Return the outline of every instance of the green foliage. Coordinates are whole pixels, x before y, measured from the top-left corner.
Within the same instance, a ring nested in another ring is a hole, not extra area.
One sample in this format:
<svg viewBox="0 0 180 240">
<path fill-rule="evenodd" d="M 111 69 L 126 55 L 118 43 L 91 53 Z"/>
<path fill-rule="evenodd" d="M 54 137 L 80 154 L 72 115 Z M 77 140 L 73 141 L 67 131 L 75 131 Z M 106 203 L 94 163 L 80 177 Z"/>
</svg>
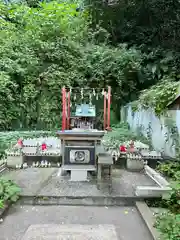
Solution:
<svg viewBox="0 0 180 240">
<path fill-rule="evenodd" d="M 153 86 L 149 89 L 143 90 L 143 91 L 140 95 L 138 100 L 135 102 L 134 102 L 132 106 L 134 110 L 136 110 L 138 106 L 138 105 L 143 108 L 150 108 L 154 109 L 155 113 L 159 116 L 167 109 L 167 105 L 171 103 L 175 98 L 178 92 L 178 90 L 180 82 L 176 82 L 172 80 L 174 79 L 169 78 L 165 78 L 157 84 Z"/>
<path fill-rule="evenodd" d="M 140 101 L 133 103 L 134 110 L 137 110 L 137 104 L 141 103 L 145 108 L 150 106 L 155 109 L 156 114 L 159 115 L 165 110 L 168 103 L 175 98 L 176 91 L 176 82 L 179 81 L 180 75 L 180 56 L 179 33 L 177 26 L 179 26 L 180 6 L 178 0 L 173 1 L 171 0 L 166 1 L 162 0 L 155 1 L 153 0 L 149 1 L 145 0 L 141 1 L 125 1 L 119 0 L 110 4 L 104 2 L 100 0 L 92 1 L 89 0 L 90 10 L 92 17 L 93 27 L 96 28 L 97 23 L 109 32 L 109 39 L 113 46 L 122 43 L 127 43 L 129 47 L 136 46 L 136 49 L 140 49 L 143 54 L 141 63 L 142 69 L 138 76 L 139 78 L 136 87 L 136 96 L 128 100 L 137 100 L 138 90 L 149 89 L 141 94 Z M 156 84 L 153 88 L 149 88 Z"/>
<path fill-rule="evenodd" d="M 138 74 L 141 70 L 141 53 L 133 48 L 129 49 L 126 45 L 122 45 L 116 48 L 106 45 L 106 36 L 100 45 L 95 38 L 95 35 L 103 32 L 102 28 L 97 28 L 97 31 L 90 31 L 89 26 L 91 18 L 87 10 L 77 12 L 78 3 L 63 2 L 59 3 L 54 1 L 47 3 L 40 3 L 39 8 L 31 8 L 25 4 L 17 5 L 5 5 L 1 4 L 0 33 L 0 130 L 24 129 L 52 129 L 60 127 L 61 123 L 61 90 L 62 86 L 66 86 L 79 87 L 83 86 L 99 88 L 111 85 L 113 94 L 113 110 L 119 113 L 119 104 L 121 100 L 127 101 L 133 94 L 138 81 Z"/>
<path fill-rule="evenodd" d="M 166 2 L 162 0 L 150 0 L 152 1 L 144 0 L 136 0 L 126 1 L 118 0 L 109 4 L 104 2 L 100 0 L 91 1 L 89 0 L 88 3 L 90 6 L 94 25 L 98 22 L 104 28 L 109 32 L 111 41 L 115 44 L 121 42 L 127 42 L 131 45 L 136 45 L 140 46 L 145 49 L 151 51 L 150 49 L 153 47 L 157 48 L 161 46 L 168 49 L 178 49 L 180 45 L 179 44 L 179 38 L 180 34 L 178 30 L 179 24 L 179 20 L 180 8 L 178 0 L 167 0 Z"/>
<path fill-rule="evenodd" d="M 158 171 L 166 177 L 167 177 L 170 182 L 170 187 L 171 185 L 172 191 L 169 199 L 163 199 L 161 203 L 161 206 L 168 208 L 170 210 L 175 213 L 180 212 L 180 181 L 179 183 L 180 175 L 180 163 L 179 161 L 175 162 L 170 161 L 170 162 L 163 163 L 158 166 L 157 169 Z"/>
<path fill-rule="evenodd" d="M 176 212 L 180 212 L 180 180 L 179 182 L 180 176 L 180 162 L 178 161 L 176 162 L 169 162 L 161 164 L 158 166 L 157 170 L 161 173 L 166 177 L 168 177 L 169 180 L 171 185 L 172 190 L 171 195 L 169 199 L 164 199 L 162 203 L 164 205 L 162 206 L 168 207 L 171 211 Z"/>
<path fill-rule="evenodd" d="M 177 180 L 179 179 L 180 169 L 180 164 L 177 160 L 177 162 L 170 161 L 165 163 L 160 164 L 157 168 L 158 171 L 167 177 L 173 179 L 173 180 Z"/>
<path fill-rule="evenodd" d="M 169 212 L 158 216 L 157 219 L 155 226 L 159 230 L 161 234 L 162 240 L 175 240 L 179 239 L 180 235 L 180 214 L 174 214 Z"/>
<path fill-rule="evenodd" d="M 18 199 L 20 191 L 20 189 L 13 181 L 0 178 L 0 208 L 3 208 L 6 203 L 9 202 L 16 202 Z"/>
<path fill-rule="evenodd" d="M 127 123 L 120 123 L 112 126 L 112 131 L 105 135 L 104 140 L 104 144 L 109 147 L 118 148 L 119 150 L 119 146 L 122 144 L 124 144 L 124 142 L 133 140 L 134 141 L 140 141 L 146 144 L 148 143 L 148 140 L 144 137 L 141 135 L 134 133 L 136 132 L 131 131 Z"/>
<path fill-rule="evenodd" d="M 84 34 L 86 29 L 85 24 L 87 25 L 85 20 L 86 16 L 76 12 L 76 4 L 71 4 L 53 2 L 49 3 L 42 3 L 39 9 L 29 7 L 25 5 L 19 5 L 4 7 L 4 16 L 12 21 L 0 20 L 0 27 L 3 29 L 0 34 L 0 43 L 1 62 L 0 67 L 1 71 L 0 86 L 0 94 L 1 98 L 0 105 L 0 115 L 2 119 L 0 119 L 0 129 L 11 129 L 11 127 L 17 128 L 40 127 L 37 122 L 39 119 L 39 123 L 43 129 L 43 123 L 47 128 L 56 127 L 61 124 L 59 123 L 61 108 L 60 104 L 61 100 L 61 89 L 62 85 L 68 85 L 75 77 L 80 78 L 74 72 L 76 73 L 77 61 L 81 54 L 79 50 L 79 45 L 74 46 L 73 40 L 80 42 L 80 36 L 83 41 Z"/>
<path fill-rule="evenodd" d="M 179 182 L 180 176 L 180 163 L 179 161 L 175 162 L 169 161 L 171 162 L 164 163 L 159 165 L 157 170 L 164 175 L 169 179 L 172 190 L 170 198 L 166 199 L 162 199 L 160 206 L 169 209 L 169 212 L 167 212 L 161 215 L 158 215 L 156 220 L 157 220 L 155 225 L 156 227 L 161 233 L 162 240 L 167 240 L 171 239 L 174 240 L 178 239 L 180 231 L 180 180 Z"/>
<path fill-rule="evenodd" d="M 172 190 L 170 198 L 169 199 L 168 198 L 166 202 L 168 207 L 172 212 L 177 213 L 177 212 L 180 213 L 180 186 L 179 177 L 178 180 L 169 182 L 171 183 L 171 186 Z"/>
</svg>

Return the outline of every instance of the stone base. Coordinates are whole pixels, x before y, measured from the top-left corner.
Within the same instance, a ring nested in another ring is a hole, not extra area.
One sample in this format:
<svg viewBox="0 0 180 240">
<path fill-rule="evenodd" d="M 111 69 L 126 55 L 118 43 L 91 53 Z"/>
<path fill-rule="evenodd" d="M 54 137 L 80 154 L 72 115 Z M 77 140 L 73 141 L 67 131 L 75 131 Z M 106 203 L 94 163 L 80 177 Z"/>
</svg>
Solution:
<svg viewBox="0 0 180 240">
<path fill-rule="evenodd" d="M 16 168 L 17 165 L 22 165 L 23 163 L 23 158 L 20 154 L 20 156 L 7 156 L 7 167 L 14 168 Z"/>
<path fill-rule="evenodd" d="M 96 170 L 95 166 L 91 165 L 63 165 L 62 167 L 62 171 L 70 171 L 71 173 L 71 177 L 70 181 L 88 181 L 87 177 L 88 171 L 94 171 Z"/>
<path fill-rule="evenodd" d="M 136 159 L 127 159 L 127 169 L 133 171 L 140 171 L 144 169 L 144 162 L 142 160 Z"/>
<path fill-rule="evenodd" d="M 26 232 L 22 240 L 58 240 L 89 240 L 118 240 L 116 233 L 115 227 L 112 225 L 75 225 L 62 225 L 50 224 L 46 224 L 44 225 L 31 225 Z"/>
<path fill-rule="evenodd" d="M 87 170 L 71 170 L 71 177 L 70 181 L 87 181 Z"/>
<path fill-rule="evenodd" d="M 141 197 L 146 197 L 148 198 L 153 197 L 157 197 L 161 198 L 161 197 L 165 199 L 165 198 L 169 199 L 171 194 L 171 188 L 168 187 L 164 188 L 153 186 L 137 186 L 135 191 L 135 195 Z"/>
</svg>

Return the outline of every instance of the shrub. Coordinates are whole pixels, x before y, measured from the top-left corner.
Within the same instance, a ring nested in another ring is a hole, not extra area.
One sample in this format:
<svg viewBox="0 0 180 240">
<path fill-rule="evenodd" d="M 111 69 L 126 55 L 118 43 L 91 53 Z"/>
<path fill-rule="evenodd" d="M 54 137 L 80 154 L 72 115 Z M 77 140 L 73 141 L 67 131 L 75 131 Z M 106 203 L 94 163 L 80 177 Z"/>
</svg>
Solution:
<svg viewBox="0 0 180 240">
<path fill-rule="evenodd" d="M 161 233 L 162 240 L 175 240 L 179 239 L 180 235 L 180 214 L 175 214 L 168 212 L 166 213 L 164 213 L 158 216 L 156 221 L 155 226 Z"/>
<path fill-rule="evenodd" d="M 0 208 L 4 208 L 5 204 L 8 202 L 16 202 L 18 199 L 20 191 L 20 189 L 12 180 L 8 180 L 1 178 L 0 181 Z"/>
</svg>

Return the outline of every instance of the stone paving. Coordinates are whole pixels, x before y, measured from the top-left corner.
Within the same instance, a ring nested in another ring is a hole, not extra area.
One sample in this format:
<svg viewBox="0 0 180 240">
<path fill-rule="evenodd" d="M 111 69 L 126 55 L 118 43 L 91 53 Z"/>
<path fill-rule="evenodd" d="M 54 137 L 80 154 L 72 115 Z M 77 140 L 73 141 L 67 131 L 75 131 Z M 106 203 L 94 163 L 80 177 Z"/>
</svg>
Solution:
<svg viewBox="0 0 180 240">
<path fill-rule="evenodd" d="M 59 240 L 57 239 L 66 240 L 70 239 L 73 240 L 107 240 L 111 239 L 112 240 L 118 240 L 116 233 L 115 227 L 112 225 L 78 225 L 80 224 L 73 225 L 69 225 L 49 224 L 45 224 L 43 225 L 31 225 L 26 232 L 22 240 L 39 240 L 37 239 L 46 240 L 54 239 Z"/>
<path fill-rule="evenodd" d="M 11 180 L 15 181 L 21 188 L 22 192 L 21 191 L 21 195 L 24 195 L 35 196 L 40 190 L 46 182 L 52 175 L 58 169 L 51 168 L 45 169 L 47 168 L 42 169 L 34 168 L 29 168 L 25 169 L 21 169 L 7 172 L 2 176 L 4 177 Z"/>
<path fill-rule="evenodd" d="M 136 239 L 141 240 L 152 240 L 151 236 L 136 208 L 134 207 L 110 207 L 80 206 L 30 206 L 17 204 L 10 208 L 4 220 L 0 225 L 0 240 L 87 240 L 132 240 Z M 4 172 L 3 177 L 14 180 L 22 189 L 22 195 L 27 196 L 55 196 L 77 197 L 115 196 L 135 196 L 134 191 L 136 186 L 155 186 L 156 184 L 147 176 L 143 172 L 139 173 L 135 172 L 129 172 L 123 169 L 113 169 L 113 192 L 110 194 L 106 188 L 98 190 L 96 186 L 96 177 L 89 175 L 89 182 L 69 182 L 69 175 L 61 176 L 61 168 L 27 168 Z"/>
<path fill-rule="evenodd" d="M 111 195 L 106 187 L 106 185 L 100 190 L 97 189 L 96 182 L 93 178 L 88 182 L 70 182 L 68 176 L 61 176 L 60 171 L 62 169 L 54 168 L 30 168 L 26 169 L 22 169 L 5 173 L 3 177 L 14 180 L 22 189 L 22 194 L 20 195 L 29 196 L 75 196 L 79 197 L 83 196 L 135 196 L 135 186 L 156 186 L 156 184 L 147 176 L 143 173 L 129 172 L 123 169 L 113 169 L 113 190 Z"/>
<path fill-rule="evenodd" d="M 124 207 L 94 207 L 72 206 L 21 206 L 15 205 L 9 210 L 8 214 L 4 220 L 0 225 L 0 240 L 44 240 L 85 240 L 104 240 L 109 239 L 116 240 L 115 236 L 117 235 L 117 240 L 153 240 L 149 232 L 139 214 L 136 208 Z M 91 231 L 89 227 L 95 230 L 96 234 L 90 238 L 80 238 L 84 235 L 80 234 L 86 230 L 86 233 Z M 77 233 L 78 231 L 80 237 L 74 239 L 71 234 L 75 228 Z M 107 238 L 97 238 L 103 234 L 101 233 L 107 234 L 108 229 L 109 231 Z M 67 236 L 62 236 L 63 229 L 66 230 Z M 56 236 L 51 232 L 56 229 Z M 35 238 L 35 234 L 41 237 Z M 42 233 L 44 231 L 44 235 L 41 239 Z M 73 227 L 69 226 L 73 223 Z M 68 233 L 67 227 L 70 229 Z M 25 235 L 26 232 L 25 238 L 21 238 Z M 43 237 L 48 235 L 48 238 Z"/>
</svg>

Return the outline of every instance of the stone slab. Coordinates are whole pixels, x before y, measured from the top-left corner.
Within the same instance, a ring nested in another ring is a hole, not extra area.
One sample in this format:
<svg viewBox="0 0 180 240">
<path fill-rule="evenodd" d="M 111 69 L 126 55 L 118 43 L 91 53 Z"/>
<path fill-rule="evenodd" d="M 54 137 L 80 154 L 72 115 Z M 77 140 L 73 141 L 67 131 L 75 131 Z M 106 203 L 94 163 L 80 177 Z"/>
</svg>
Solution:
<svg viewBox="0 0 180 240">
<path fill-rule="evenodd" d="M 0 164 L 0 174 L 2 174 L 6 169 L 6 164 L 2 163 L 4 164 Z"/>
<path fill-rule="evenodd" d="M 23 163 L 23 161 L 22 156 L 7 156 L 7 166 L 9 167 L 16 168 L 16 165 L 20 165 L 20 167 Z"/>
<path fill-rule="evenodd" d="M 88 180 L 87 176 L 88 172 L 87 170 L 71 170 L 71 181 L 77 182 L 77 181 L 81 182 L 79 181 L 88 181 Z"/>
<path fill-rule="evenodd" d="M 28 168 L 26 169 L 20 169 L 12 171 L 7 172 L 2 176 L 8 179 L 15 181 L 16 184 L 20 186 L 21 190 L 22 190 L 21 195 L 26 195 L 35 196 L 38 191 L 38 190 L 42 188 L 44 183 L 50 178 L 57 169 L 55 168 Z"/>
<path fill-rule="evenodd" d="M 115 226 L 117 235 L 119 240 L 153 240 L 148 230 L 139 213 L 135 207 L 110 207 L 102 206 L 104 207 L 80 206 L 25 206 L 15 205 L 10 208 L 8 213 L 4 221 L 0 225 L 0 240 L 21 240 L 29 226 L 36 224 L 52 224 L 67 225 L 71 224 L 90 225 L 111 225 Z"/>
<path fill-rule="evenodd" d="M 46 185 L 43 187 L 39 193 L 39 195 L 44 196 L 71 196 L 75 197 L 86 196 L 135 196 L 135 191 L 137 186 L 158 186 L 151 179 L 142 172 L 129 172 L 123 169 L 113 169 L 112 174 L 112 193 L 110 194 L 105 180 L 103 185 L 103 182 L 100 191 L 97 187 L 96 178 L 92 179 L 88 182 L 70 182 L 68 176 L 59 176 L 58 173 L 53 175 L 48 181 Z"/>
<path fill-rule="evenodd" d="M 60 147 L 61 143 L 59 139 L 56 137 L 38 137 L 40 138 L 36 138 L 24 139 L 23 142 L 24 146 L 37 146 L 37 144 L 41 144 L 45 142 L 48 146 L 59 147 Z"/>
<path fill-rule="evenodd" d="M 129 159 L 128 157 L 127 162 L 127 169 L 129 170 L 136 171 L 140 171 L 144 169 L 144 162 L 142 160 L 138 159 Z"/>
<path fill-rule="evenodd" d="M 136 189 L 135 194 L 136 192 L 136 196 L 145 197 L 158 197 L 169 198 L 171 193 L 171 188 L 166 187 L 162 188 L 164 187 L 148 186 L 137 186 Z"/>
<path fill-rule="evenodd" d="M 112 174 L 112 193 L 110 194 L 105 180 L 103 184 L 101 190 L 97 189 L 96 177 L 89 175 L 90 177 L 88 182 L 71 182 L 69 175 L 61 176 L 59 168 L 29 168 L 27 169 L 22 169 L 8 172 L 3 174 L 4 177 L 14 180 L 22 189 L 22 195 L 31 196 L 56 196 L 77 197 L 92 196 L 90 197 L 99 196 L 135 196 L 135 191 L 137 186 L 157 186 L 157 184 L 142 172 L 129 172 L 124 169 L 113 169 Z"/>
<path fill-rule="evenodd" d="M 66 225 L 50 224 L 47 224 L 43 225 L 32 225 L 30 226 L 22 239 L 23 240 L 75 240 L 118 240 L 116 233 L 115 227 L 112 225 Z"/>
<path fill-rule="evenodd" d="M 83 170 L 90 171 L 95 171 L 96 169 L 97 168 L 93 165 L 89 165 L 81 164 L 82 165 L 78 164 L 74 164 L 76 165 L 70 164 L 72 165 L 63 165 L 62 168 L 64 170 L 77 170 L 81 171 L 79 170 L 85 171 Z"/>
<path fill-rule="evenodd" d="M 145 170 L 147 175 L 152 179 L 161 187 L 169 187 L 170 185 L 168 181 L 163 177 L 162 177 L 160 173 L 156 172 L 155 170 L 148 166 L 145 166 Z"/>
<path fill-rule="evenodd" d="M 52 156 L 50 155 L 54 156 L 61 155 L 61 149 L 59 148 L 51 147 L 46 150 L 42 151 L 40 148 L 37 153 L 37 147 L 35 146 L 30 146 L 32 147 L 26 146 L 28 147 L 23 147 L 22 151 L 24 155 L 31 156 L 35 155 L 36 156 L 42 156 L 40 155 L 44 156 L 48 155 Z"/>
<path fill-rule="evenodd" d="M 155 217 L 152 212 L 150 208 L 149 208 L 145 202 L 137 202 L 136 204 L 137 208 L 143 219 L 152 236 L 154 240 L 156 240 L 160 239 L 160 235 L 158 231 L 157 231 L 155 227 L 154 229 Z"/>
</svg>

